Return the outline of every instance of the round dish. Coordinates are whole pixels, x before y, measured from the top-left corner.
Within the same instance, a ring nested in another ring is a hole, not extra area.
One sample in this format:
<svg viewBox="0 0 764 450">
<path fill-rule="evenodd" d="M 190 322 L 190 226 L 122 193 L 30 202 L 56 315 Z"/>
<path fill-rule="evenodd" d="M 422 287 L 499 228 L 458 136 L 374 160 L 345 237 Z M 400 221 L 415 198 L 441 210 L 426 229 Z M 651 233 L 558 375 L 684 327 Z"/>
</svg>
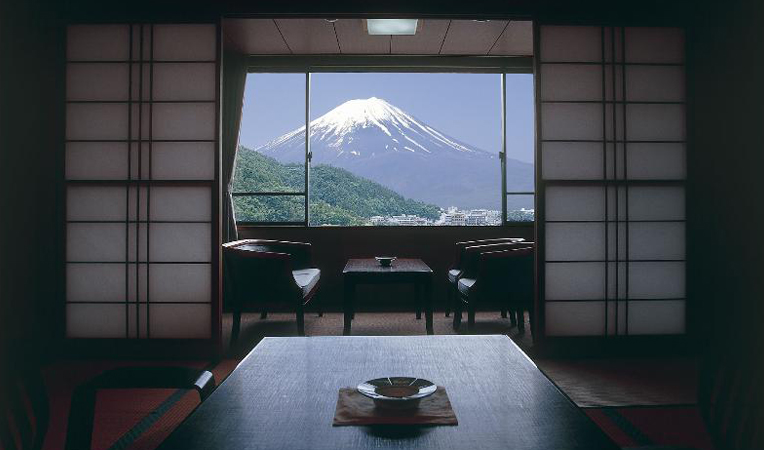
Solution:
<svg viewBox="0 0 764 450">
<path fill-rule="evenodd" d="M 376 256 L 375 258 L 380 265 L 384 267 L 388 267 L 392 265 L 393 261 L 395 261 L 398 257 L 381 256 Z"/>
<path fill-rule="evenodd" d="M 358 385 L 357 390 L 362 394 L 374 400 L 376 406 L 391 408 L 414 408 L 418 406 L 422 398 L 428 397 L 436 391 L 437 387 L 435 384 L 428 380 L 412 377 L 388 377 L 370 380 Z"/>
</svg>

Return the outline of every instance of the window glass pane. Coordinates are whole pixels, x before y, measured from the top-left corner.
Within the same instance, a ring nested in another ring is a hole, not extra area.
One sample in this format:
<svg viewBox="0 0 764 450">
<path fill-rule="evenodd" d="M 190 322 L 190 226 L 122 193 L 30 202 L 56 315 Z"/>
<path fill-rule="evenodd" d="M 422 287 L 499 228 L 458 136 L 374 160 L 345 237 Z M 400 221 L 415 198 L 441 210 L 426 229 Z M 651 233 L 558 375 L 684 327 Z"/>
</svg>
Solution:
<svg viewBox="0 0 764 450">
<path fill-rule="evenodd" d="M 315 73 L 310 75 L 310 147 L 312 153 L 309 198 L 310 226 L 464 225 L 500 225 L 502 221 L 501 163 L 498 157 L 502 143 L 501 74 L 391 73 Z M 303 221 L 305 214 L 292 209 L 303 203 L 299 198 L 268 196 L 272 193 L 302 194 L 305 189 L 305 74 L 249 74 L 245 94 L 239 153 L 237 158 L 233 192 L 263 194 L 255 197 L 241 196 L 235 200 L 237 220 L 247 222 L 280 221 Z M 508 191 L 529 193 L 534 191 L 534 108 L 532 75 L 508 75 Z M 533 195 L 525 195 L 509 214 L 510 220 L 533 220 Z"/>
<path fill-rule="evenodd" d="M 248 74 L 242 116 L 240 137 L 234 177 L 233 192 L 263 193 L 272 192 L 304 192 L 305 188 L 305 74 Z M 262 204 L 260 200 L 242 200 L 235 202 L 237 221 L 255 212 L 248 209 L 239 211 L 239 206 Z M 292 213 L 284 212 L 283 216 L 294 217 Z M 275 213 L 257 217 L 277 216 Z M 298 220 L 302 221 L 303 211 Z"/>
<path fill-rule="evenodd" d="M 507 216 L 506 218 L 508 222 L 533 222 L 535 217 L 534 200 L 534 195 L 516 194 L 507 194 Z"/>
<path fill-rule="evenodd" d="M 234 203 L 237 222 L 304 222 L 304 195 L 288 196 L 269 196 L 234 196 Z"/>
<path fill-rule="evenodd" d="M 534 169 L 535 129 L 534 83 L 532 74 L 506 74 L 506 148 L 507 160 L 506 164 L 507 192 L 535 192 L 534 185 L 535 173 Z M 531 208 L 533 203 L 531 198 Z"/>
<path fill-rule="evenodd" d="M 500 150 L 501 146 L 501 115 L 500 74 L 390 73 L 317 73 L 311 75 L 311 148 L 313 155 L 311 174 L 311 225 L 466 225 L 469 217 L 474 216 L 475 225 L 501 224 Z"/>
</svg>

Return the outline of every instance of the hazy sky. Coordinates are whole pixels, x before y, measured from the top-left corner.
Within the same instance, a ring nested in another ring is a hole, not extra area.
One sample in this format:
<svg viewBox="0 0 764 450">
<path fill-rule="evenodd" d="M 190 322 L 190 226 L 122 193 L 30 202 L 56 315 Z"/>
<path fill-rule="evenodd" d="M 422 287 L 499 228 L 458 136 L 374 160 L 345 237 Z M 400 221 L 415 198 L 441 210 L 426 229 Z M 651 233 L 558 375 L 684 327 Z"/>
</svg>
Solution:
<svg viewBox="0 0 764 450">
<path fill-rule="evenodd" d="M 430 74 L 408 73 L 317 73 L 311 75 L 311 120 L 315 119 L 348 100 L 373 97 L 381 98 L 447 135 L 489 152 L 499 152 L 501 145 L 501 117 L 500 74 Z M 246 85 L 240 143 L 251 148 L 257 147 L 281 135 L 304 125 L 305 74 L 249 74 Z M 507 106 L 508 156 L 528 162 L 533 162 L 534 119 L 533 108 L 533 75 L 507 75 Z"/>
</svg>

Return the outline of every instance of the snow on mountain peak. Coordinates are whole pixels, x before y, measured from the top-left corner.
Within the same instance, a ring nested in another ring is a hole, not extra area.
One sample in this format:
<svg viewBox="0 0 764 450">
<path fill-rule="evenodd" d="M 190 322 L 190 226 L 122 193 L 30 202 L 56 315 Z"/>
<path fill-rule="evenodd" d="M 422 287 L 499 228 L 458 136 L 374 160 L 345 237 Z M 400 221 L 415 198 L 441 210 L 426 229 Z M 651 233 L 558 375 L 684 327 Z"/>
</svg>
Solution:
<svg viewBox="0 0 764 450">
<path fill-rule="evenodd" d="M 359 128 L 366 128 L 370 126 L 376 126 L 383 130 L 387 135 L 391 136 L 390 126 L 402 128 L 409 127 L 416 122 L 411 116 L 384 100 L 376 97 L 365 99 L 356 99 L 347 101 L 310 123 L 313 132 L 317 133 L 320 139 L 333 135 L 342 136 Z"/>
<path fill-rule="evenodd" d="M 364 99 L 355 99 L 344 102 L 320 117 L 310 122 L 311 142 L 320 142 L 326 147 L 335 149 L 341 154 L 346 152 L 354 154 L 350 148 L 345 148 L 353 142 L 356 133 L 361 130 L 374 129 L 382 132 L 390 142 L 384 147 L 416 153 L 430 154 L 439 149 L 449 149 L 458 153 L 470 154 L 484 153 L 456 141 L 422 122 L 383 99 L 375 97 Z M 303 126 L 264 145 L 258 151 L 267 151 L 281 147 L 289 141 L 304 140 L 305 127 Z"/>
</svg>

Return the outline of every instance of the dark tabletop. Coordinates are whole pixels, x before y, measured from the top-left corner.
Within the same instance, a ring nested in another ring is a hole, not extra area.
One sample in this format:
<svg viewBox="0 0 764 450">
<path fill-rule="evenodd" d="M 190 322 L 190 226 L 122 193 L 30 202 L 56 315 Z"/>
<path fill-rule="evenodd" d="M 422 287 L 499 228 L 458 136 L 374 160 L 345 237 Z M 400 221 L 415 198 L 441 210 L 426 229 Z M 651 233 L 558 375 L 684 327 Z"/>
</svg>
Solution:
<svg viewBox="0 0 764 450">
<path fill-rule="evenodd" d="M 354 273 L 432 273 L 432 269 L 420 259 L 402 258 L 396 259 L 390 267 L 383 267 L 372 257 L 367 259 L 349 259 L 343 271 L 343 274 Z"/>
<path fill-rule="evenodd" d="M 579 450 L 618 449 L 588 417 L 560 392 L 507 336 L 411 336 L 407 337 L 314 337 L 266 338 L 247 356 L 230 376 L 162 445 L 161 449 L 292 449 L 510 449 Z M 339 388 L 354 386 L 363 381 L 384 376 L 413 376 L 426 378 L 446 388 L 460 425 L 423 428 L 332 427 L 332 422 Z"/>
</svg>

